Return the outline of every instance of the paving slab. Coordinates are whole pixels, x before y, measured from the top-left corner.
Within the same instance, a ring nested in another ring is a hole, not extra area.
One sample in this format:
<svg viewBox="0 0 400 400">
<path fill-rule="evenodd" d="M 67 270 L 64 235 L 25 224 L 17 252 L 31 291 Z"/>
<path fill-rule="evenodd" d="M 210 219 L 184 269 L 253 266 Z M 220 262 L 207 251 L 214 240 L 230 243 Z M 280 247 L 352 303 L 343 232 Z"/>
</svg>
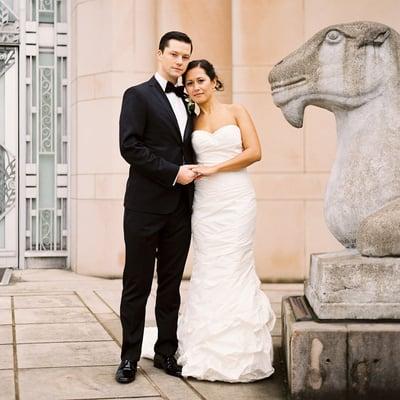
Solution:
<svg viewBox="0 0 400 400">
<path fill-rule="evenodd" d="M 59 308 L 48 308 L 26 309 L 15 309 L 15 318 L 16 324 L 43 323 L 67 323 L 90 322 L 95 322 L 95 317 L 84 307 L 63 307 Z"/>
<path fill-rule="evenodd" d="M 0 370 L 1 396 L 1 400 L 15 400 L 15 393 L 14 374 L 13 370 Z"/>
<path fill-rule="evenodd" d="M 114 314 L 106 313 L 108 314 L 98 314 L 97 317 L 101 323 L 104 327 L 121 346 L 122 343 L 122 330 L 121 323 L 119 317 Z"/>
<path fill-rule="evenodd" d="M 61 399 L 66 400 L 105 399 L 112 398 L 112 399 L 136 397 L 158 397 L 160 394 L 142 373 L 138 373 L 134 384 L 124 385 L 118 384 L 114 379 L 115 367 L 111 366 L 103 366 L 101 367 L 48 368 L 32 369 L 22 369 L 19 373 L 19 391 L 21 400 L 57 400 Z"/>
<path fill-rule="evenodd" d="M 122 288 L 119 290 L 96 290 L 97 295 L 118 315 L 120 314 L 120 304 L 121 298 Z"/>
<path fill-rule="evenodd" d="M 47 296 L 68 295 L 75 295 L 75 292 L 72 290 L 64 290 L 44 291 L 36 288 L 27 292 L 23 290 L 20 290 L 19 284 L 18 286 L 13 286 L 13 290 L 11 294 L 15 299 L 15 297 L 24 296 L 41 296 L 45 295 Z"/>
<path fill-rule="evenodd" d="M 99 297 L 93 290 L 89 289 L 85 290 L 81 290 L 77 291 L 77 294 L 82 301 L 85 305 L 87 307 L 95 314 L 100 313 L 107 313 L 111 311 L 112 311 L 109 306 L 105 304 L 103 300 L 99 298 Z"/>
<path fill-rule="evenodd" d="M 283 297 L 288 295 L 291 296 L 302 295 L 304 292 L 304 288 L 300 290 L 290 291 L 284 292 L 280 290 L 264 290 L 264 292 L 269 299 L 272 305 L 275 303 L 281 304 L 281 301 Z"/>
<path fill-rule="evenodd" d="M 304 288 L 304 281 L 297 283 L 262 283 L 261 285 L 261 289 L 263 290 L 278 291 L 286 293 L 288 293 L 292 291 L 300 291 L 302 292 Z"/>
<path fill-rule="evenodd" d="M 0 344 L 12 344 L 13 340 L 12 333 L 12 326 L 10 325 L 0 325 Z"/>
<path fill-rule="evenodd" d="M 166 398 L 176 400 L 198 400 L 202 398 L 194 391 L 188 385 L 184 379 L 178 379 L 174 377 L 167 375 L 164 371 L 154 368 L 152 361 L 147 359 L 140 359 L 139 365 L 143 370 L 146 375 L 154 382 Z"/>
<path fill-rule="evenodd" d="M 7 325 L 12 324 L 12 319 L 11 310 L 3 309 L 4 310 L 0 310 L 0 325 Z"/>
<path fill-rule="evenodd" d="M 0 299 L 0 309 L 11 309 L 11 297 L 5 297 L 1 296 Z"/>
<path fill-rule="evenodd" d="M 284 392 L 278 378 L 276 380 L 273 376 L 261 381 L 250 383 L 234 384 L 219 382 L 211 382 L 199 381 L 192 379 L 188 379 L 188 383 L 204 398 L 208 400 L 267 400 L 280 400 L 284 399 Z"/>
<path fill-rule="evenodd" d="M 105 342 L 82 342 L 60 343 L 49 343 L 21 344 L 17 346 L 18 368 L 35 368 L 58 367 L 81 366 L 118 365 L 120 361 L 120 348 L 115 342 L 111 341 Z"/>
<path fill-rule="evenodd" d="M 276 322 L 274 327 L 271 333 L 272 336 L 281 336 L 282 331 L 282 327 L 281 318 L 279 314 L 277 315 L 276 316 Z"/>
<path fill-rule="evenodd" d="M 53 324 L 36 324 L 16 325 L 16 342 L 19 343 L 68 342 L 90 341 L 111 340 L 112 339 L 98 322 L 89 322 L 85 323 L 71 323 L 67 324 L 63 323 Z M 0 328 L 0 343 L 1 341 L 1 326 Z"/>
<path fill-rule="evenodd" d="M 79 281 L 83 281 L 91 285 L 94 283 L 107 281 L 107 279 L 76 274 L 70 270 L 60 269 L 53 268 L 55 269 L 36 269 L 14 270 L 13 273 L 13 281 L 18 283 L 25 282 L 47 282 L 45 281 L 54 282 L 59 282 L 62 284 L 69 281 L 77 282 Z"/>
<path fill-rule="evenodd" d="M 272 303 L 271 301 L 271 306 L 276 316 L 279 316 L 280 315 L 281 307 L 281 302 L 274 302 Z"/>
<path fill-rule="evenodd" d="M 29 308 L 39 308 L 62 307 L 81 307 L 84 305 L 77 296 L 73 294 L 62 295 L 58 294 L 59 295 L 48 295 L 22 296 L 18 296 L 14 298 L 14 309 Z"/>
<path fill-rule="evenodd" d="M 91 286 L 93 290 L 108 290 L 119 291 L 120 285 L 121 287 L 119 279 L 116 283 L 112 280 L 108 281 L 106 279 L 94 281 L 94 282 L 82 280 L 51 281 L 25 282 L 11 282 L 10 285 L 2 287 L 2 294 L 5 295 L 28 294 L 36 293 L 40 294 L 42 293 L 68 292 L 72 292 L 87 288 Z"/>
<path fill-rule="evenodd" d="M 13 346 L 11 345 L 0 345 L 0 370 L 13 369 Z"/>
</svg>

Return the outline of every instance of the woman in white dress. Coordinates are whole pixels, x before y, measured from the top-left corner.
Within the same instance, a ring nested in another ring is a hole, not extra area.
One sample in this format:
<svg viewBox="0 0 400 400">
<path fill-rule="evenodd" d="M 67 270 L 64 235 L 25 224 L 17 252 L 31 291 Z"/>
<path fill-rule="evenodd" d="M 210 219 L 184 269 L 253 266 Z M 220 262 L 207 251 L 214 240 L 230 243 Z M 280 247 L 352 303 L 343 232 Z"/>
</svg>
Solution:
<svg viewBox="0 0 400 400">
<path fill-rule="evenodd" d="M 193 269 L 187 299 L 183 306 L 178 325 L 178 363 L 182 365 L 182 375 L 204 380 L 234 382 L 247 382 L 269 377 L 274 371 L 272 364 L 273 357 L 271 331 L 275 323 L 275 317 L 268 299 L 260 288 L 260 283 L 255 270 L 253 251 L 253 240 L 256 218 L 256 202 L 254 189 L 245 168 L 261 158 L 261 148 L 253 122 L 243 106 L 235 104 L 221 104 L 214 93 L 222 88 L 222 84 L 218 79 L 212 65 L 207 60 L 195 60 L 190 63 L 183 78 L 185 86 L 191 100 L 199 106 L 200 112 L 195 121 L 195 129 L 192 135 L 192 142 L 199 165 L 193 169 L 200 175 L 196 181 L 192 220 Z"/>
</svg>

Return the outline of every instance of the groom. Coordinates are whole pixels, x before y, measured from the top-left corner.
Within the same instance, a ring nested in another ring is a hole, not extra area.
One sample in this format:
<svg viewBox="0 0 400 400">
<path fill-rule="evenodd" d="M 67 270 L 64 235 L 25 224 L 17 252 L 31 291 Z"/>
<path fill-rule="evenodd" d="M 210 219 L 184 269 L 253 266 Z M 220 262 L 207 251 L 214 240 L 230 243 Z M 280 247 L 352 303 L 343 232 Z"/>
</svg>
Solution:
<svg viewBox="0 0 400 400">
<path fill-rule="evenodd" d="M 161 39 L 157 53 L 158 66 L 156 74 L 148 81 L 126 90 L 123 99 L 120 120 L 120 152 L 130 166 L 124 202 L 124 234 L 126 253 L 120 314 L 123 333 L 121 361 L 115 376 L 118 383 L 128 383 L 134 380 L 138 361 L 140 357 L 144 330 L 146 301 L 150 293 L 156 258 L 158 286 L 155 311 L 158 330 L 158 339 L 155 345 L 154 367 L 163 369 L 170 375 L 181 376 L 181 368 L 177 365 L 174 355 L 177 349 L 177 320 L 180 303 L 179 288 L 189 247 L 191 231 L 190 218 L 193 195 L 193 181 L 197 175 L 191 170 L 194 159 L 194 153 L 191 145 L 192 117 L 188 112 L 183 97 L 183 88 L 175 85 L 186 69 L 192 52 L 192 40 L 184 33 L 174 31 L 166 33 Z"/>
</svg>

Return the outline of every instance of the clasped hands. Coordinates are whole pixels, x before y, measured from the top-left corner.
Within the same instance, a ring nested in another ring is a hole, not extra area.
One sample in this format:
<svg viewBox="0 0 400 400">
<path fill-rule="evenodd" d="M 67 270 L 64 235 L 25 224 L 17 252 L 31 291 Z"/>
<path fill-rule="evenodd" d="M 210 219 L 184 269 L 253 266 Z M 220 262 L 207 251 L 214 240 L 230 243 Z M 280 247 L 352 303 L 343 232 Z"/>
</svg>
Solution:
<svg viewBox="0 0 400 400">
<path fill-rule="evenodd" d="M 204 176 L 208 176 L 213 174 L 217 172 L 216 166 L 207 166 L 191 164 L 187 164 L 180 166 L 179 171 L 177 177 L 177 183 L 184 185 L 187 185 L 195 180 L 200 179 Z"/>
</svg>

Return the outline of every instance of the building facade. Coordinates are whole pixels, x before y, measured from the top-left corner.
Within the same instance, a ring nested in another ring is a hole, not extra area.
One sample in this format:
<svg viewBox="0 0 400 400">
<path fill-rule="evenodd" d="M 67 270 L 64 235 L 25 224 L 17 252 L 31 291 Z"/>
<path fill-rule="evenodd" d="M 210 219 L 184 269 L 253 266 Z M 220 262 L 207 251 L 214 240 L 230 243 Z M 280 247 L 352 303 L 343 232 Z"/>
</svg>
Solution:
<svg viewBox="0 0 400 400">
<path fill-rule="evenodd" d="M 314 252 L 330 251 L 342 248 L 326 228 L 323 215 L 323 195 L 335 153 L 336 135 L 334 116 L 323 109 L 307 108 L 303 129 L 290 127 L 272 101 L 267 76 L 273 65 L 298 47 L 319 30 L 331 24 L 360 20 L 372 20 L 384 23 L 400 31 L 400 2 L 396 0 L 200 0 L 0 0 L 0 125 L 0 265 L 10 265 L 21 268 L 67 266 L 82 274 L 110 277 L 121 277 L 124 260 L 124 247 L 122 231 L 123 208 L 122 203 L 128 166 L 120 157 L 118 143 L 118 121 L 122 94 L 126 88 L 150 78 L 156 67 L 155 54 L 160 36 L 168 30 L 182 30 L 190 35 L 194 44 L 193 58 L 207 58 L 214 64 L 225 85 L 220 101 L 242 103 L 253 116 L 263 148 L 263 159 L 249 168 L 257 192 L 258 214 L 255 249 L 257 271 L 264 281 L 299 281 L 307 275 L 309 255 Z M 185 275 L 190 276 L 191 263 L 189 258 Z"/>
</svg>

